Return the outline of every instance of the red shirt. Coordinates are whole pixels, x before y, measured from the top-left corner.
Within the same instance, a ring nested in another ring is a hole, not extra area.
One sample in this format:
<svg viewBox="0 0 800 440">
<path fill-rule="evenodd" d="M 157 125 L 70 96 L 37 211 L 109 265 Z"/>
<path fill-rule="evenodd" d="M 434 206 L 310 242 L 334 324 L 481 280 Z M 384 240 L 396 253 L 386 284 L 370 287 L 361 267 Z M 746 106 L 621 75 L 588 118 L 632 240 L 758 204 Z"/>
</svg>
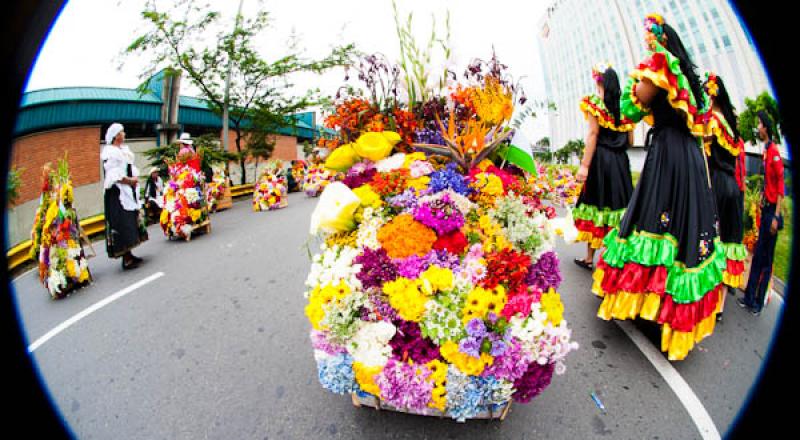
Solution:
<svg viewBox="0 0 800 440">
<path fill-rule="evenodd" d="M 764 195 L 767 201 L 772 204 L 777 203 L 777 197 L 784 194 L 784 166 L 777 147 L 774 143 L 770 142 L 767 146 L 764 155 L 765 184 Z"/>
</svg>

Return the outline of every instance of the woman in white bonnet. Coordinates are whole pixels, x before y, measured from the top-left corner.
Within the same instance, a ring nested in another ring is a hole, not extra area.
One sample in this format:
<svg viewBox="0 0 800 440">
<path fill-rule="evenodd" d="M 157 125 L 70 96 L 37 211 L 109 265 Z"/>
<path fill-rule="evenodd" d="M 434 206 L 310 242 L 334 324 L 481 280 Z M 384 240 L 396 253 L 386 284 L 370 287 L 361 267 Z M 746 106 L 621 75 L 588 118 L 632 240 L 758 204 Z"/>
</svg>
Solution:
<svg viewBox="0 0 800 440">
<path fill-rule="evenodd" d="M 137 186 L 139 172 L 134 163 L 134 153 L 123 143 L 125 139 L 124 127 L 118 123 L 114 123 L 108 128 L 105 138 L 106 143 L 101 152 L 104 174 L 104 203 L 106 234 L 106 249 L 110 258 L 122 257 L 122 269 L 130 269 L 139 265 L 142 259 L 133 255 L 131 250 L 148 239 L 147 231 L 140 217 L 140 205 Z"/>
</svg>

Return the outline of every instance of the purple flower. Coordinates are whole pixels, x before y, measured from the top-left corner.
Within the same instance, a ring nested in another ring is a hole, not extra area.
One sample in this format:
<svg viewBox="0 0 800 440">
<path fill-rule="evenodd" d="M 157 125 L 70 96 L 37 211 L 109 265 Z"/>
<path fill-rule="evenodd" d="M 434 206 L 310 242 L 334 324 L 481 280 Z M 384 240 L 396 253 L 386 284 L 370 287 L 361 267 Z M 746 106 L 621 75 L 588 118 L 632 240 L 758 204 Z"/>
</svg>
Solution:
<svg viewBox="0 0 800 440">
<path fill-rule="evenodd" d="M 416 192 L 412 189 L 407 189 L 402 193 L 388 198 L 387 201 L 391 206 L 405 210 L 410 210 L 417 206 L 417 197 Z"/>
<path fill-rule="evenodd" d="M 342 182 L 350 188 L 355 189 L 363 185 L 371 182 L 377 171 L 372 163 L 368 165 L 362 165 L 363 162 L 355 165 L 351 168 Z"/>
<path fill-rule="evenodd" d="M 446 195 L 438 200 L 431 201 L 417 206 L 413 213 L 414 219 L 435 230 L 439 236 L 448 234 L 462 227 L 465 221 L 463 216 L 451 199 Z"/>
<path fill-rule="evenodd" d="M 393 354 L 395 358 L 405 360 L 410 359 L 418 363 L 427 363 L 438 358 L 440 354 L 438 346 L 429 339 L 422 337 L 420 328 L 418 323 L 409 321 L 398 320 L 394 322 L 397 329 L 395 336 L 391 339 L 389 343 L 393 350 Z"/>
<path fill-rule="evenodd" d="M 466 329 L 469 336 L 477 338 L 484 338 L 487 334 L 487 330 L 483 320 L 478 318 L 474 318 L 468 322 L 466 326 Z"/>
<path fill-rule="evenodd" d="M 326 334 L 315 330 L 312 330 L 310 336 L 312 342 L 312 346 L 315 350 L 319 350 L 331 355 L 336 355 L 346 353 L 345 347 L 332 343 L 327 340 Z"/>
<path fill-rule="evenodd" d="M 468 337 L 461 340 L 459 344 L 459 350 L 464 353 L 476 358 L 480 358 L 480 352 L 481 348 L 482 338 Z"/>
<path fill-rule="evenodd" d="M 384 249 L 373 250 L 366 247 L 363 253 L 354 259 L 354 264 L 361 264 L 362 266 L 356 277 L 361 281 L 364 288 L 380 287 L 386 282 L 395 280 L 398 276 L 398 272 L 396 267 Z"/>
<path fill-rule="evenodd" d="M 410 256 L 410 257 L 402 259 L 395 259 L 393 261 L 397 268 L 398 274 L 403 277 L 411 279 L 417 279 L 421 273 L 428 268 L 430 264 L 428 261 L 427 255 L 422 257 L 415 255 Z"/>
<path fill-rule="evenodd" d="M 419 410 L 426 408 L 431 399 L 433 388 L 433 382 L 428 380 L 431 373 L 429 369 L 423 366 L 412 366 L 405 362 L 390 359 L 378 376 L 376 382 L 381 391 L 381 398 L 390 404 L 399 408 L 407 408 Z"/>
<path fill-rule="evenodd" d="M 557 290 L 562 280 L 560 272 L 558 258 L 555 252 L 551 251 L 543 254 L 536 263 L 531 266 L 526 279 L 526 283 L 534 286 L 542 291 L 546 291 L 551 287 Z"/>
<path fill-rule="evenodd" d="M 524 375 L 514 382 L 514 386 L 517 390 L 513 395 L 514 400 L 521 403 L 527 403 L 542 392 L 550 383 L 554 369 L 554 364 L 540 365 L 533 361 L 529 366 Z"/>
<path fill-rule="evenodd" d="M 507 348 L 502 354 L 495 356 L 492 365 L 486 367 L 481 375 L 486 376 L 493 376 L 499 379 L 511 381 L 515 381 L 525 374 L 531 362 L 533 362 L 533 356 L 522 348 L 518 340 L 512 340 L 507 343 Z"/>
</svg>

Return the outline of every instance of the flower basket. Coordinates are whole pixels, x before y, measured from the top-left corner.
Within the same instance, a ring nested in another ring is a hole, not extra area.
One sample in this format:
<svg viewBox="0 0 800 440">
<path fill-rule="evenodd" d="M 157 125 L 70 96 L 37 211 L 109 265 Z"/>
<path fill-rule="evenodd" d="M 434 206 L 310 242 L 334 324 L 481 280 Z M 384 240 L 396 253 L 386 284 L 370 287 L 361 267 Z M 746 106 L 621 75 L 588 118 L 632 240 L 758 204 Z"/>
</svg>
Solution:
<svg viewBox="0 0 800 440">
<path fill-rule="evenodd" d="M 252 206 L 254 211 L 263 211 L 280 209 L 288 206 L 288 189 L 286 179 L 283 175 L 271 172 L 266 170 L 261 176 L 254 186 Z"/>
<path fill-rule="evenodd" d="M 202 232 L 206 233 L 210 232 L 210 223 L 208 205 L 206 198 L 206 185 L 205 178 L 199 167 L 200 156 L 195 153 L 183 153 L 178 161 L 169 164 L 169 180 L 165 186 L 164 197 L 164 207 L 161 214 L 160 223 L 163 232 L 168 239 L 181 239 L 190 240 L 193 234 Z"/>
</svg>

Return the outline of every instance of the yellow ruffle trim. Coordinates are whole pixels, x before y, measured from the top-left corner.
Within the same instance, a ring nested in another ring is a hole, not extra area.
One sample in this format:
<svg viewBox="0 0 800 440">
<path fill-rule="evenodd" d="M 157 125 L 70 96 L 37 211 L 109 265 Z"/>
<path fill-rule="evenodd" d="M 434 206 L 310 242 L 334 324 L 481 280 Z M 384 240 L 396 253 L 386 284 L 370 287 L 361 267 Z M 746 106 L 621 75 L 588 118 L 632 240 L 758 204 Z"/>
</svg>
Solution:
<svg viewBox="0 0 800 440">
<path fill-rule="evenodd" d="M 742 144 L 732 145 L 728 140 L 730 136 L 725 127 L 719 120 L 720 116 L 715 112 L 713 116 L 711 117 L 707 126 L 708 134 L 715 136 L 719 145 L 734 157 L 738 157 L 741 151 Z"/>
<path fill-rule="evenodd" d="M 584 242 L 588 243 L 590 247 L 594 249 L 598 249 L 603 246 L 603 237 L 596 237 L 589 232 L 585 231 L 579 231 L 576 241 Z"/>
<path fill-rule="evenodd" d="M 736 288 L 744 288 L 743 284 L 744 280 L 743 273 L 738 275 L 733 275 L 726 271 L 723 271 L 723 275 L 722 282 L 726 285 Z"/>
<path fill-rule="evenodd" d="M 673 331 L 667 323 L 662 326 L 662 333 L 661 348 L 662 352 L 667 352 L 669 361 L 674 361 L 683 360 L 694 347 L 696 343 L 700 342 L 706 337 L 712 334 L 715 328 L 716 320 L 716 316 L 719 312 L 719 306 L 717 310 L 708 317 L 704 319 L 690 332 L 681 332 Z"/>
<path fill-rule="evenodd" d="M 695 120 L 695 114 L 690 111 L 686 101 L 677 99 L 678 94 L 678 90 L 670 85 L 669 81 L 663 73 L 649 70 L 636 70 L 630 75 L 638 80 L 647 79 L 651 81 L 655 86 L 668 92 L 668 101 L 672 107 L 684 113 L 686 119 L 686 123 L 692 134 L 696 136 L 703 136 L 706 132 L 706 125 Z M 654 125 L 654 120 L 652 114 L 645 117 L 645 121 L 650 125 Z"/>
<path fill-rule="evenodd" d="M 661 296 L 656 293 L 650 293 L 644 294 L 624 292 L 619 292 L 615 294 L 605 294 L 603 302 L 600 307 L 597 314 L 598 317 L 605 320 L 617 319 L 622 320 L 633 319 L 640 317 L 647 320 L 654 321 L 657 317 L 661 303 Z"/>
<path fill-rule="evenodd" d="M 592 291 L 596 296 L 603 298 L 606 295 L 602 288 L 601 285 L 604 275 L 604 270 L 597 267 L 594 271 L 592 275 L 593 280 Z"/>
<path fill-rule="evenodd" d="M 635 127 L 635 123 L 624 123 L 617 126 L 610 120 L 610 115 L 604 113 L 584 100 L 580 104 L 580 110 L 583 112 L 586 119 L 591 115 L 597 119 L 599 125 L 604 128 L 619 132 L 631 132 Z"/>
</svg>

